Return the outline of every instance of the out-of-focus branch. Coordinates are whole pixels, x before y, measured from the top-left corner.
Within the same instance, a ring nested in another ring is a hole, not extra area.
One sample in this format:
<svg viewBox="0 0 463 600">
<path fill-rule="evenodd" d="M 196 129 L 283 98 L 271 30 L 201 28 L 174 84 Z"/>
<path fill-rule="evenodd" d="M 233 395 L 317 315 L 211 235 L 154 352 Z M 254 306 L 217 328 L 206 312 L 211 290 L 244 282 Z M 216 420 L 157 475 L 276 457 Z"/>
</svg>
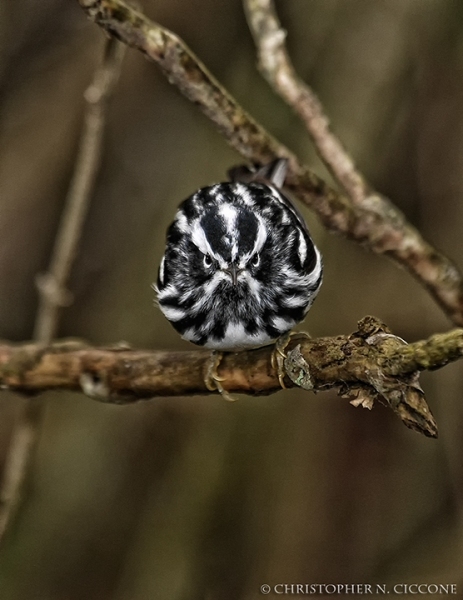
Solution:
<svg viewBox="0 0 463 600">
<path fill-rule="evenodd" d="M 93 81 L 84 94 L 87 105 L 84 124 L 74 170 L 56 239 L 48 273 L 38 276 L 38 285 L 40 301 L 35 325 L 34 337 L 37 341 L 47 343 L 56 336 L 60 309 L 71 301 L 71 295 L 66 286 L 77 251 L 86 215 L 90 204 L 92 191 L 101 161 L 103 135 L 106 117 L 106 106 L 118 77 L 125 47 L 112 37 L 106 42 L 104 59 L 96 73 Z"/>
<path fill-rule="evenodd" d="M 103 134 L 105 122 L 106 107 L 119 73 L 125 47 L 112 37 L 105 43 L 105 53 L 101 66 L 97 69 L 92 83 L 85 93 L 87 108 L 74 171 L 57 235 L 48 273 L 39 276 L 37 283 L 39 291 L 39 306 L 35 323 L 34 338 L 36 342 L 48 345 L 56 334 L 61 308 L 70 303 L 71 295 L 66 286 L 78 247 L 85 218 L 90 204 L 91 196 L 101 159 Z M 0 492 L 0 542 L 8 525 L 14 518 L 22 496 L 25 482 L 28 477 L 39 436 L 43 405 L 38 399 L 31 399 L 26 405 L 13 433 L 4 469 Z"/>
<path fill-rule="evenodd" d="M 437 427 L 418 382 L 418 371 L 439 368 L 452 361 L 463 357 L 463 330 L 458 329 L 407 345 L 404 341 L 394 335 L 379 320 L 367 316 L 359 322 L 357 331 L 353 334 L 312 339 L 297 336 L 290 341 L 284 365 L 287 387 L 299 386 L 316 392 L 339 386 L 342 395 L 353 398 L 353 403 L 371 408 L 373 398 L 381 400 L 390 406 L 406 425 L 432 437 L 437 437 Z M 128 403 L 157 396 L 173 396 L 211 393 L 206 386 L 205 378 L 210 361 L 210 353 L 202 351 L 178 352 L 130 350 L 125 347 L 93 348 L 79 342 L 65 341 L 47 345 L 33 343 L 18 345 L 6 344 L 0 345 L 0 386 L 28 394 L 35 394 L 50 389 L 64 389 L 82 391 L 93 398 L 112 403 Z M 272 365 L 273 346 L 268 346 L 247 352 L 225 354 L 218 368 L 225 389 L 230 392 L 257 395 L 272 394 L 280 389 L 278 377 Z"/>
<path fill-rule="evenodd" d="M 342 184 L 355 191 L 354 197 L 364 199 L 356 204 L 334 190 L 306 167 L 300 164 L 294 154 L 268 134 L 262 126 L 249 116 L 217 81 L 178 36 L 150 20 L 122 0 L 78 0 L 81 6 L 92 19 L 107 31 L 125 43 L 140 50 L 149 58 L 159 64 L 171 83 L 175 84 L 186 97 L 197 105 L 214 123 L 230 144 L 245 157 L 253 162 L 262 164 L 277 156 L 288 158 L 289 168 L 285 185 L 306 204 L 315 210 L 326 227 L 360 243 L 379 254 L 386 254 L 408 270 L 432 295 L 455 324 L 463 326 L 463 279 L 453 263 L 424 240 L 417 230 L 412 227 L 397 208 L 377 194 L 368 193 L 362 180 L 356 180 L 357 173 L 346 159 L 340 169 L 345 171 Z"/>
</svg>

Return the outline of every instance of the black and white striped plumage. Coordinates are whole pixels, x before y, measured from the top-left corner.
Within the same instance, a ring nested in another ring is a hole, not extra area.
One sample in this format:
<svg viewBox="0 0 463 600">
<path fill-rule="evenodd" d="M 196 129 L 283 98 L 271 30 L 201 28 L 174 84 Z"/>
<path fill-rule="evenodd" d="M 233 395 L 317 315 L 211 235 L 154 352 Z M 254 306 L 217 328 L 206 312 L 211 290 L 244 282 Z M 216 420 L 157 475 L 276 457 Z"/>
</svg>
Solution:
<svg viewBox="0 0 463 600">
<path fill-rule="evenodd" d="M 287 161 L 278 160 L 256 172 L 247 182 L 227 182 L 200 189 L 180 205 L 174 221 L 168 229 L 166 250 L 160 265 L 156 290 L 160 309 L 184 339 L 212 349 L 233 351 L 260 346 L 269 343 L 288 331 L 304 318 L 319 290 L 322 280 L 322 259 L 310 236 L 304 221 L 289 199 L 278 188 L 283 184 Z"/>
</svg>

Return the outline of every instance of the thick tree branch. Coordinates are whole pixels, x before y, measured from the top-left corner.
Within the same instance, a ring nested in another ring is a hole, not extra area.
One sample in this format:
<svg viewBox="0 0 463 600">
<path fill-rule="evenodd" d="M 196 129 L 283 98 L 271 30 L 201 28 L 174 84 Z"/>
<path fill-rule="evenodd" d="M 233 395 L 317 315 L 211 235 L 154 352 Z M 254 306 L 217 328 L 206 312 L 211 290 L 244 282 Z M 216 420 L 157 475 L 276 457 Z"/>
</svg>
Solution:
<svg viewBox="0 0 463 600">
<path fill-rule="evenodd" d="M 300 164 L 294 154 L 268 134 L 262 126 L 249 116 L 217 81 L 178 36 L 150 20 L 122 0 L 78 0 L 81 6 L 91 18 L 107 31 L 127 44 L 140 50 L 149 58 L 159 64 L 171 83 L 175 84 L 186 97 L 197 105 L 214 123 L 230 144 L 245 157 L 253 162 L 262 164 L 277 156 L 288 158 L 289 168 L 286 185 L 289 189 L 316 212 L 326 227 L 360 243 L 379 254 L 386 254 L 408 270 L 431 294 L 456 325 L 463 325 L 463 279 L 453 263 L 424 240 L 416 229 L 411 226 L 400 211 L 378 194 L 369 192 L 363 181 L 356 178 L 357 173 L 352 164 L 337 165 L 344 170 L 343 184 L 355 198 L 363 198 L 360 202 L 354 203 L 334 190 L 306 167 Z"/>
<path fill-rule="evenodd" d="M 343 395 L 356 398 L 353 403 L 371 407 L 372 398 L 380 399 L 391 407 L 407 425 L 429 436 L 437 437 L 437 426 L 427 405 L 417 379 L 417 371 L 440 368 L 449 362 L 463 357 L 463 330 L 458 329 L 407 345 L 403 340 L 391 334 L 387 327 L 373 317 L 367 317 L 358 323 L 358 331 L 350 335 L 312 339 L 297 336 L 291 340 L 285 362 L 287 387 L 298 386 L 315 391 L 338 387 Z M 212 393 L 206 387 L 205 380 L 210 354 L 204 351 L 178 352 L 130 350 L 126 347 L 92 348 L 81 342 L 67 341 L 47 345 L 33 343 L 18 345 L 0 344 L 0 386 L 28 394 L 35 394 L 51 389 L 64 389 L 81 391 L 94 398 L 113 403 L 128 403 L 157 396 L 174 396 Z M 280 389 L 277 375 L 272 365 L 272 345 L 252 351 L 236 353 L 226 353 L 219 367 L 219 375 L 224 378 L 223 386 L 230 392 L 257 395 L 272 394 Z"/>
</svg>

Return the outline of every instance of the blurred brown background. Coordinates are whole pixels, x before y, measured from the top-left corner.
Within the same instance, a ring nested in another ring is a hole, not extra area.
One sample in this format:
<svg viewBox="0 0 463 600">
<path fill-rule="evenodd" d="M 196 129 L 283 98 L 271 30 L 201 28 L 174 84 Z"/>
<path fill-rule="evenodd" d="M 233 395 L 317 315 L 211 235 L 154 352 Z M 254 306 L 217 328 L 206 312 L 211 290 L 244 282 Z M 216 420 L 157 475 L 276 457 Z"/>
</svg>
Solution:
<svg viewBox="0 0 463 600">
<path fill-rule="evenodd" d="M 46 416 L 26 501 L 0 560 L 0 599 L 5 600 L 200 600 L 259 598 L 262 583 L 456 583 L 463 598 L 462 456 L 463 382 L 461 362 L 421 378 L 440 428 L 439 441 L 429 440 L 405 428 L 391 412 L 377 405 L 372 412 L 354 408 L 334 394 L 282 392 L 268 398 L 242 398 L 232 405 L 217 397 L 154 400 L 127 407 L 103 405 L 77 394 L 51 393 L 46 396 Z M 277 4 L 297 69 L 321 97 L 335 129 L 371 182 L 394 200 L 426 237 L 463 267 L 463 4 L 458 0 L 282 0 Z M 187 348 L 153 305 L 152 289 L 167 227 L 179 202 L 197 188 L 223 179 L 226 168 L 241 161 L 203 116 L 191 105 L 137 51 L 128 51 L 110 112 L 103 163 L 70 286 L 76 303 L 64 312 L 59 336 L 78 336 L 100 345 L 124 340 L 144 348 Z M 89 21 L 74 0 L 0 0 L 0 337 L 12 340 L 30 340 L 37 303 L 34 276 L 46 268 L 75 157 L 83 110 L 82 94 L 98 62 L 105 36 Z M 324 231 L 312 214 L 305 212 L 325 259 L 325 284 L 304 326 L 313 336 L 353 332 L 359 317 L 374 313 L 409 342 L 451 326 L 415 280 L 388 261 Z M 249 111 L 323 176 L 327 177 L 301 124 L 256 73 L 253 45 L 238 0 L 143 0 L 144 12 L 181 36 Z M 0 460 L 3 465 L 8 442 L 24 400 L 4 391 L 0 399 Z"/>
</svg>

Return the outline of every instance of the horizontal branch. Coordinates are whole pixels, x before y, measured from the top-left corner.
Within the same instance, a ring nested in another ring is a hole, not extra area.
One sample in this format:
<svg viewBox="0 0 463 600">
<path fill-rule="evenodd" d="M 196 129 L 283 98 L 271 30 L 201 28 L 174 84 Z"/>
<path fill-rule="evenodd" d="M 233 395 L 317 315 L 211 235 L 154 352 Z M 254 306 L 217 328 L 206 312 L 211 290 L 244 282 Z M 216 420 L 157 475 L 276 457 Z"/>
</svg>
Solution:
<svg viewBox="0 0 463 600">
<path fill-rule="evenodd" d="M 358 242 L 379 254 L 386 254 L 409 271 L 430 293 L 456 325 L 463 325 L 463 279 L 453 263 L 424 240 L 418 231 L 409 224 L 402 213 L 392 204 L 376 193 L 369 194 L 360 204 L 356 204 L 330 187 L 327 183 L 299 162 L 293 153 L 267 133 L 264 128 L 246 113 L 178 36 L 149 19 L 122 0 L 78 0 L 80 5 L 92 19 L 108 32 L 127 44 L 140 50 L 150 59 L 158 64 L 171 82 L 210 119 L 233 147 L 250 161 L 263 164 L 277 156 L 287 158 L 289 165 L 288 174 L 285 184 L 293 193 L 316 212 L 326 228 Z"/>
<path fill-rule="evenodd" d="M 352 334 L 312 339 L 295 335 L 288 345 L 284 366 L 286 387 L 298 386 L 315 391 L 338 387 L 342 395 L 355 399 L 353 403 L 371 408 L 373 399 L 378 399 L 390 406 L 406 425 L 432 437 L 437 437 L 437 427 L 417 380 L 417 371 L 438 368 L 463 356 L 463 330 L 455 330 L 407 345 L 403 340 L 391 334 L 387 327 L 373 317 L 367 317 L 358 323 L 358 331 Z M 81 342 L 63 341 L 46 346 L 34 343 L 17 345 L 7 344 L 0 345 L 0 386 L 30 395 L 53 389 L 79 390 L 96 399 L 113 403 L 129 403 L 158 396 L 173 396 L 214 393 L 209 390 L 205 381 L 210 361 L 210 353 L 205 351 L 178 352 L 133 350 L 126 347 L 93 348 Z M 272 361 L 273 347 L 269 346 L 247 352 L 225 353 L 217 369 L 223 386 L 228 392 L 255 395 L 271 394 L 281 389 Z"/>
</svg>

